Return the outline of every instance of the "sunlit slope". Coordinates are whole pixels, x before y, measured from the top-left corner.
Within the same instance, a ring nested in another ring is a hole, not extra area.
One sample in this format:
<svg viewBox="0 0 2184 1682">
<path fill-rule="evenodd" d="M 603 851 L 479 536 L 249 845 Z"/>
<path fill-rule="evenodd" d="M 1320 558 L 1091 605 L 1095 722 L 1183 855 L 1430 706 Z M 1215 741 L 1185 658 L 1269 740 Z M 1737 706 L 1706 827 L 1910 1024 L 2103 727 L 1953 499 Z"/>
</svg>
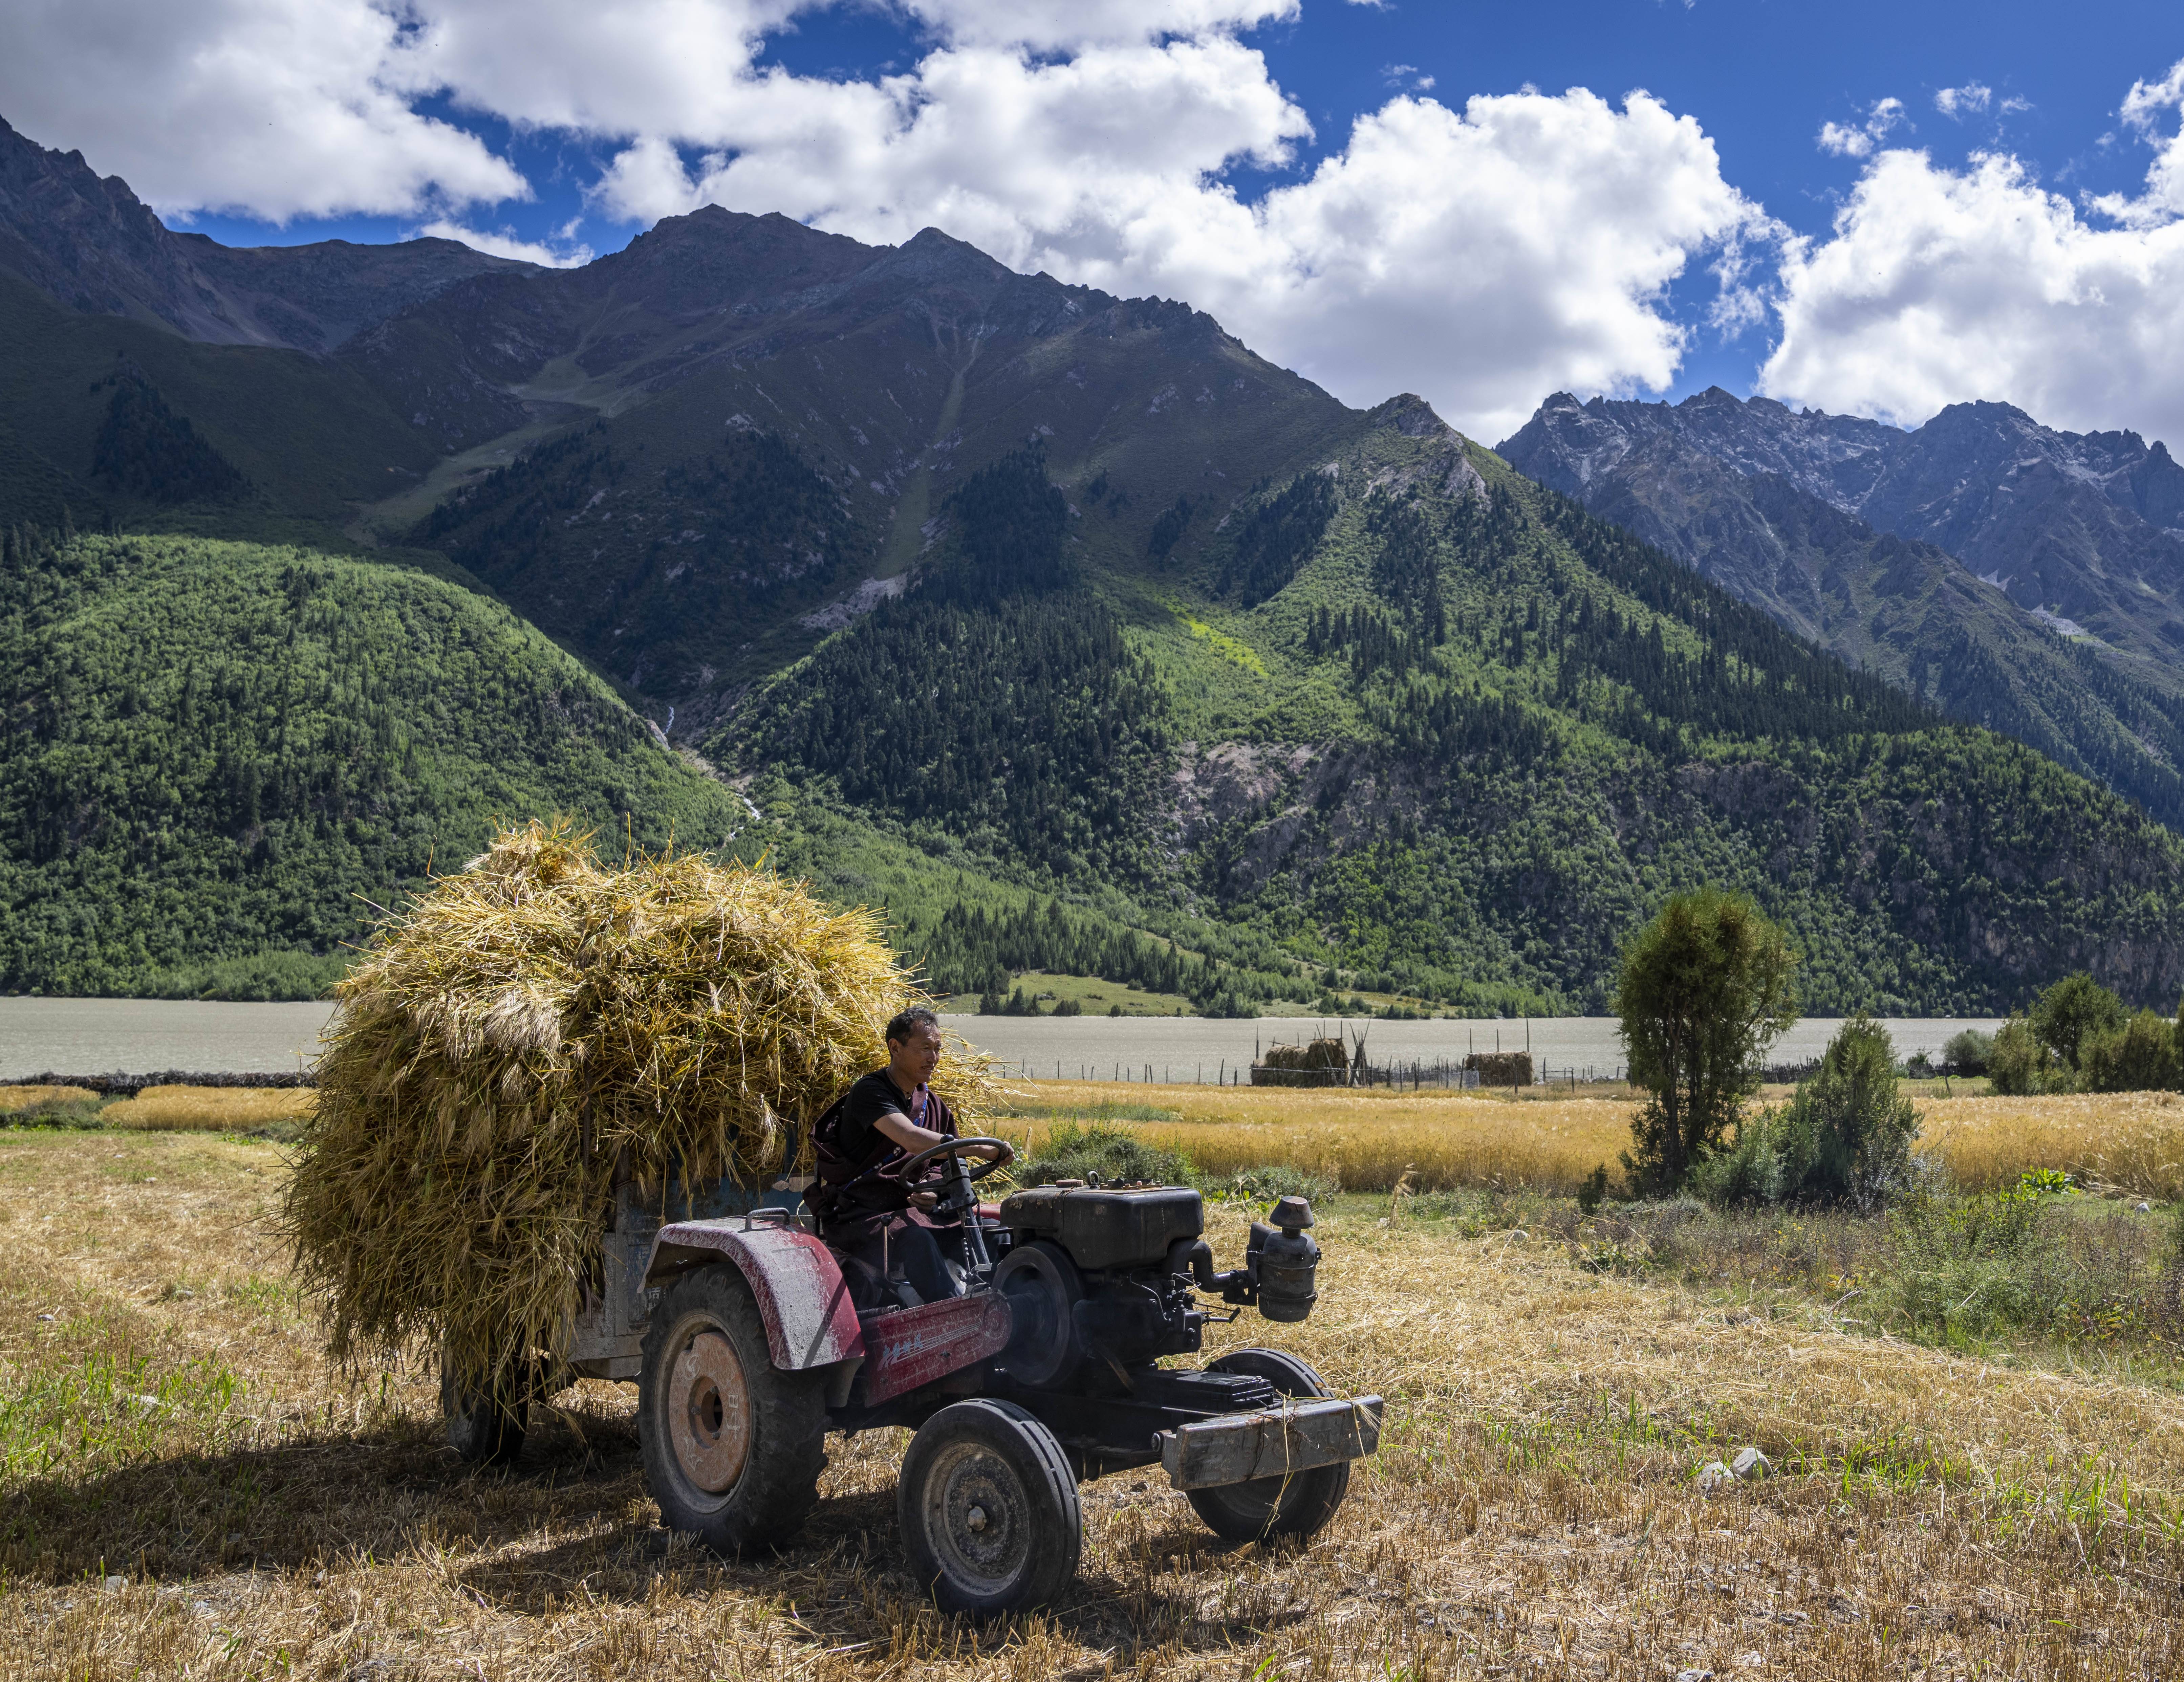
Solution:
<svg viewBox="0 0 2184 1682">
<path fill-rule="evenodd" d="M 8 537 L 0 591 L 0 989 L 90 993 L 203 985 L 293 993 L 358 936 L 372 900 L 387 905 L 431 868 L 453 868 L 476 852 L 496 822 L 564 812 L 642 845 L 717 844 L 748 814 L 739 800 L 664 750 L 606 686 L 535 630 L 491 600 L 413 571 L 284 549 L 174 537 L 81 538 L 58 549 Z"/>
</svg>

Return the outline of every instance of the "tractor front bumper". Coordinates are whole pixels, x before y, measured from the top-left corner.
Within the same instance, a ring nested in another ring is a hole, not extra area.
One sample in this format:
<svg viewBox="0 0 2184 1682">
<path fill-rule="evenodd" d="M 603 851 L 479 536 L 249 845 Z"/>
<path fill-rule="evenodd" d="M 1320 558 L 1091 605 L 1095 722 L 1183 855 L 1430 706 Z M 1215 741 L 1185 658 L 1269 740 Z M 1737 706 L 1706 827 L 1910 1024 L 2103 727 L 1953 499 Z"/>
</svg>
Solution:
<svg viewBox="0 0 2184 1682">
<path fill-rule="evenodd" d="M 1163 1466 L 1175 1488 L 1183 1490 L 1223 1486 L 1293 1473 L 1372 1454 L 1378 1449 L 1384 1404 L 1380 1396 L 1373 1395 L 1348 1400 L 1316 1400 L 1288 1403 L 1274 1408 L 1197 1421 L 1158 1434 L 1156 1440 Z"/>
</svg>

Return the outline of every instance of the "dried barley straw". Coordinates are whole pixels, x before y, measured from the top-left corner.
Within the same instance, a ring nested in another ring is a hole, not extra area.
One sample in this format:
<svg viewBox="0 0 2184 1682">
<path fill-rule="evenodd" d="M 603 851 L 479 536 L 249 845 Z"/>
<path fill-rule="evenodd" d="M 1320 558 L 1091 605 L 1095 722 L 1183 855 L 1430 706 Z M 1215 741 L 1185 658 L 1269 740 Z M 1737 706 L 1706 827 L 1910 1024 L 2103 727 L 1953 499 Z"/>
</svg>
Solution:
<svg viewBox="0 0 2184 1682">
<path fill-rule="evenodd" d="M 853 1078 L 885 1061 L 883 1026 L 918 993 L 867 911 L 835 911 L 772 874 L 694 855 L 636 855 L 610 869 L 566 826 L 535 823 L 500 834 L 486 853 L 381 924 L 364 958 L 337 991 L 340 1006 L 317 1068 L 321 1085 L 281 1217 L 305 1281 L 325 1295 L 331 1355 L 342 1361 L 441 1343 L 465 1373 L 477 1377 L 526 1348 L 563 1354 L 582 1280 L 594 1271 L 618 1177 L 666 1200 L 667 1182 L 728 1177 L 754 1186 L 784 1171 L 790 1121 L 808 1148 L 809 1123 Z M 974 1107 L 989 1086 L 983 1062 L 952 1047 L 935 1084 Z"/>
</svg>

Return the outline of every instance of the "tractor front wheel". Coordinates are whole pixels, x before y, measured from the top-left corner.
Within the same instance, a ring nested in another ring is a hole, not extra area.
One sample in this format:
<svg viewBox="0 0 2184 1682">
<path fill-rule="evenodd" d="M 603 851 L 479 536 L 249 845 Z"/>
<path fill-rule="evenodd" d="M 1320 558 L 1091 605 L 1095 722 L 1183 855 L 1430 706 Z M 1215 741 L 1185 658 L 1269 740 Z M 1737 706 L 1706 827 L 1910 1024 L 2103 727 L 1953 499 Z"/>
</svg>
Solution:
<svg viewBox="0 0 2184 1682">
<path fill-rule="evenodd" d="M 1345 1461 L 1290 1474 L 1186 1491 L 1188 1499 L 1207 1526 L 1225 1540 L 1241 1542 L 1278 1535 L 1304 1539 L 1315 1534 L 1330 1522 L 1347 1493 L 1351 1463 Z M 1314 1368 L 1297 1357 L 1279 1351 L 1248 1348 L 1229 1352 L 1208 1363 L 1208 1370 L 1246 1374 L 1268 1379 L 1283 1396 L 1322 1398 L 1334 1394 Z"/>
<path fill-rule="evenodd" d="M 1042 1605 L 1060 1595 L 1076 1573 L 1082 1543 L 1082 1517 L 1076 1480 L 1059 1443 L 1038 1419 L 1013 1403 L 979 1397 L 954 1404 L 933 1415 L 916 1434 L 903 1464 L 898 1490 L 898 1521 L 913 1573 L 944 1612 L 989 1615 Z"/>
<path fill-rule="evenodd" d="M 694 1534 L 717 1552 L 730 1555 L 778 1544 L 794 1532 L 816 1501 L 816 1478 L 826 1464 L 824 1378 L 816 1373 L 783 1371 L 773 1366 L 762 1318 L 747 1283 L 734 1267 L 716 1263 L 685 1274 L 664 1292 L 644 1339 L 638 1400 L 639 1440 L 647 1481 L 669 1530 Z"/>
</svg>

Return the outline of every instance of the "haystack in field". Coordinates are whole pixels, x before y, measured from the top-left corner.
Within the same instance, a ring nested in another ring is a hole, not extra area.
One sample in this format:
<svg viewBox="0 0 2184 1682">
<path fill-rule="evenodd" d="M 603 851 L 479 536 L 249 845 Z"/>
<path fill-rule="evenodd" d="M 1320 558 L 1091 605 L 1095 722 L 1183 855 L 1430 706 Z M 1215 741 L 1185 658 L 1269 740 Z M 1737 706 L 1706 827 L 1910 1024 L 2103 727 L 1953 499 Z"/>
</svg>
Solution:
<svg viewBox="0 0 2184 1682">
<path fill-rule="evenodd" d="M 333 1357 L 441 1342 L 465 1375 L 478 1378 L 531 1348 L 558 1353 L 582 1281 L 596 1267 L 618 1178 L 655 1188 L 724 1176 L 755 1187 L 799 1166 L 783 1161 L 792 1119 L 808 1153 L 811 1122 L 853 1079 L 884 1062 L 883 1024 L 917 994 L 866 911 L 836 913 L 773 875 L 686 854 L 604 866 L 580 836 L 536 822 L 500 835 L 486 853 L 382 923 L 365 957 L 337 990 L 340 1006 L 319 1063 L 319 1104 L 285 1200 L 284 1221 L 306 1281 L 324 1292 Z M 945 1057 L 937 1083 L 957 1103 L 985 1090 L 982 1061 Z"/>
</svg>

